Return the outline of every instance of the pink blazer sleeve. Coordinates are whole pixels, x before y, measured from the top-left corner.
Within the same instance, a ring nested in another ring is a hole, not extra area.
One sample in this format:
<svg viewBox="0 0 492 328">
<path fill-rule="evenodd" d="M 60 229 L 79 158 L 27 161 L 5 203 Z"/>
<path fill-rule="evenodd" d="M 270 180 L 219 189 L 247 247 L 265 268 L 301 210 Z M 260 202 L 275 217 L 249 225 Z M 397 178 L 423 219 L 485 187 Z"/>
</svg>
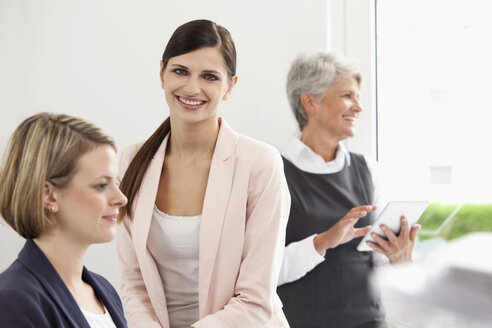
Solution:
<svg viewBox="0 0 492 328">
<path fill-rule="evenodd" d="M 204 317 L 192 326 L 197 328 L 214 327 L 235 327 L 239 328 L 262 327 L 289 327 L 281 309 L 281 304 L 276 293 L 277 282 L 283 256 L 285 241 L 285 230 L 290 208 L 290 197 L 283 170 L 283 163 L 279 154 L 273 147 L 262 147 L 261 151 L 254 154 L 254 164 L 250 173 L 247 198 L 245 234 L 239 273 L 233 296 L 223 309 Z"/>
</svg>

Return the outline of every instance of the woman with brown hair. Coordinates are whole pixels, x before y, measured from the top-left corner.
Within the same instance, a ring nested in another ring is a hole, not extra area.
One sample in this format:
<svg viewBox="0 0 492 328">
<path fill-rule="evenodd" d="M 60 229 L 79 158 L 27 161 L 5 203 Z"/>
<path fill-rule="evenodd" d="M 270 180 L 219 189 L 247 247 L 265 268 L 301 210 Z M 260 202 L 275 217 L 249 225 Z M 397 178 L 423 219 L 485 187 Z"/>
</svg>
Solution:
<svg viewBox="0 0 492 328">
<path fill-rule="evenodd" d="M 122 155 L 122 170 L 125 174 L 120 188 L 130 201 L 119 215 L 123 223 L 118 236 L 118 249 L 122 273 L 122 297 L 129 325 L 133 327 L 288 327 L 275 291 L 281 263 L 290 198 L 284 176 L 281 157 L 274 148 L 236 133 L 217 113 L 220 102 L 228 98 L 236 82 L 236 53 L 232 37 L 226 29 L 208 20 L 196 20 L 180 26 L 171 37 L 162 57 L 160 76 L 170 115 L 146 142 L 126 149 Z"/>
<path fill-rule="evenodd" d="M 41 113 L 24 120 L 14 132 L 0 169 L 0 212 L 7 223 L 27 241 L 16 261 L 0 275 L 0 327 L 28 327 L 51 328 L 80 327 L 90 328 L 126 327 L 122 305 L 117 293 L 106 279 L 86 269 L 83 263 L 85 252 L 91 244 L 109 242 L 115 238 L 118 208 L 126 204 L 126 199 L 117 187 L 117 175 L 116 150 L 113 140 L 92 124 L 80 119 L 65 115 Z"/>
</svg>

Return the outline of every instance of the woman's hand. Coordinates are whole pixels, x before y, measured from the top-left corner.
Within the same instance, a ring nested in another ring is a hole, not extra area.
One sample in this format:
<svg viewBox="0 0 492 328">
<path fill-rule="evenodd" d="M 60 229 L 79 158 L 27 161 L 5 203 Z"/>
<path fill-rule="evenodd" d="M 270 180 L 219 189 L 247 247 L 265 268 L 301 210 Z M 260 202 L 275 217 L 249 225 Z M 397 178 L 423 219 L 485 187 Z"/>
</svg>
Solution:
<svg viewBox="0 0 492 328">
<path fill-rule="evenodd" d="M 341 219 L 329 229 L 317 235 L 314 239 L 314 245 L 319 254 L 323 255 L 326 250 L 348 242 L 355 238 L 362 236 L 368 232 L 371 226 L 367 226 L 362 228 L 355 228 L 354 226 L 359 219 L 366 216 L 370 212 L 376 209 L 376 206 L 372 205 L 366 205 L 364 206 L 354 207 Z"/>
<path fill-rule="evenodd" d="M 410 230 L 406 219 L 403 215 L 401 218 L 401 227 L 399 235 L 397 237 L 390 229 L 384 225 L 381 225 L 381 229 L 386 236 L 386 239 L 373 232 L 371 235 L 375 242 L 368 241 L 367 244 L 374 250 L 387 256 L 391 264 L 400 264 L 407 263 L 412 261 L 412 254 L 414 243 L 416 239 L 417 233 L 420 230 L 421 226 L 417 224 L 413 225 Z"/>
</svg>

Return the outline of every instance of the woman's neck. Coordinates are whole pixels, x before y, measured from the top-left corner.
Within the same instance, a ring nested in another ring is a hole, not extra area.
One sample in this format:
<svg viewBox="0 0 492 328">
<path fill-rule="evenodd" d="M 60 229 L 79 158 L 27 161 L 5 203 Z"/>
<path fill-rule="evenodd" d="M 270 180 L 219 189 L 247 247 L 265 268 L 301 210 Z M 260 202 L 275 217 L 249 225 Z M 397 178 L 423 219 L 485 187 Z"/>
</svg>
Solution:
<svg viewBox="0 0 492 328">
<path fill-rule="evenodd" d="M 68 236 L 60 236 L 55 232 L 43 233 L 40 237 L 34 239 L 34 241 L 44 254 L 58 273 L 62 279 L 71 291 L 79 289 L 81 286 L 85 284 L 82 279 L 83 263 L 83 259 L 88 246 L 75 244 Z"/>
<path fill-rule="evenodd" d="M 168 154 L 180 158 L 189 158 L 204 157 L 211 158 L 214 151 L 220 125 L 219 119 L 215 117 L 203 122 L 192 124 L 184 123 L 180 121 L 174 122 L 171 116 L 171 135 L 167 150 Z"/>
<path fill-rule="evenodd" d="M 301 141 L 311 149 L 317 154 L 323 158 L 325 162 L 329 162 L 335 159 L 338 145 L 340 140 L 332 137 L 327 133 L 320 132 L 309 129 L 304 128 L 301 137 Z"/>
</svg>

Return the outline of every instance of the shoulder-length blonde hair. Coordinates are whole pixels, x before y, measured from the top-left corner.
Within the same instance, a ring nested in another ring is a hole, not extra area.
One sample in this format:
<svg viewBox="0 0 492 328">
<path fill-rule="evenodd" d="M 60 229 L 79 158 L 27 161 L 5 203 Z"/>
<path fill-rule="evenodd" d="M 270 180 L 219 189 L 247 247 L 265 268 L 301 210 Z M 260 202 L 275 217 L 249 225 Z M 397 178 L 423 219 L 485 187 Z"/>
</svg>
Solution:
<svg viewBox="0 0 492 328">
<path fill-rule="evenodd" d="M 116 147 L 112 138 L 103 133 L 101 129 L 82 119 L 62 114 L 40 113 L 25 119 L 16 129 L 11 137 L 9 145 L 6 149 L 0 169 L 0 180 L 2 184 L 0 191 L 0 212 L 6 222 L 18 233 L 25 238 L 35 238 L 44 233 L 49 225 L 48 216 L 43 206 L 43 194 L 46 181 L 59 188 L 63 188 L 67 186 L 76 171 L 79 158 L 98 145 L 108 145 L 116 151 Z"/>
</svg>

